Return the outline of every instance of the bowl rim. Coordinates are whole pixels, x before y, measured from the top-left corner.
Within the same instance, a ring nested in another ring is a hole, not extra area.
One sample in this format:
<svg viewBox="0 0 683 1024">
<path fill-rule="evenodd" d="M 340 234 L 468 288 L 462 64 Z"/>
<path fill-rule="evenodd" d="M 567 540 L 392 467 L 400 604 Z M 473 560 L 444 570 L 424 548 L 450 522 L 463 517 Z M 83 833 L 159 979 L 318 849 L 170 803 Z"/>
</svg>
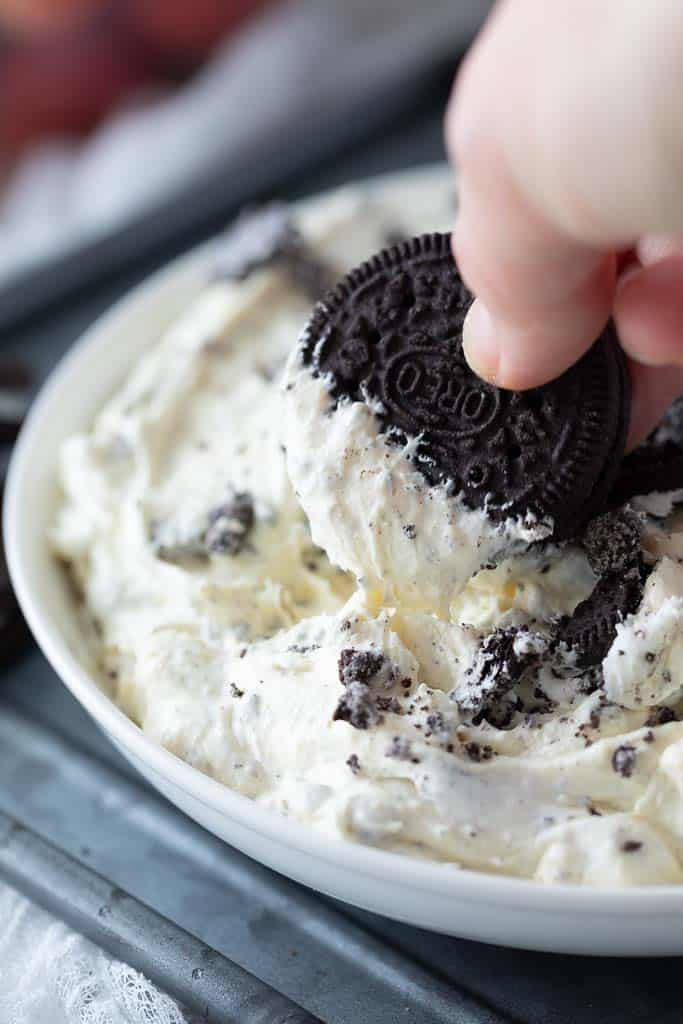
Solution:
<svg viewBox="0 0 683 1024">
<path fill-rule="evenodd" d="M 130 319 L 133 325 L 138 308 L 179 277 L 196 270 L 198 286 L 217 238 L 212 238 L 168 263 L 126 293 L 87 328 L 49 375 L 30 411 L 13 451 L 6 481 L 3 514 L 3 535 L 9 572 L 20 606 L 37 643 L 57 675 L 100 726 L 119 745 L 202 806 L 273 842 L 333 867 L 384 882 L 389 878 L 398 885 L 463 902 L 493 904 L 524 911 L 624 916 L 636 913 L 669 915 L 683 913 L 683 885 L 615 886 L 586 886 L 565 883 L 546 885 L 534 880 L 477 871 L 448 863 L 418 859 L 409 855 L 367 846 L 351 840 L 326 837 L 310 826 L 278 814 L 199 771 L 147 736 L 106 694 L 69 649 L 68 642 L 42 604 L 39 584 L 32 576 L 23 553 L 31 538 L 21 513 L 32 470 L 32 454 L 63 401 L 74 402 L 69 380 L 77 376 L 81 362 L 106 342 L 110 328 Z M 365 179 L 357 184 L 371 191 L 426 175 L 442 180 L 448 172 L 445 164 L 432 164 Z M 327 195 L 328 191 L 293 204 L 302 207 Z"/>
</svg>

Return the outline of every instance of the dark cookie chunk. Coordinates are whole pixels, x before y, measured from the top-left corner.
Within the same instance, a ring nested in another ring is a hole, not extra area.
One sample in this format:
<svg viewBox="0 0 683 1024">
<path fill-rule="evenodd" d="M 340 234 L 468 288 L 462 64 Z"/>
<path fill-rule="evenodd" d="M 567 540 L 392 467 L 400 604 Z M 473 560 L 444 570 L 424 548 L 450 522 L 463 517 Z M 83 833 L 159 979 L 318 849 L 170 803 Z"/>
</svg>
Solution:
<svg viewBox="0 0 683 1024">
<path fill-rule="evenodd" d="M 366 729 L 381 722 L 382 714 L 376 703 L 376 696 L 373 692 L 370 685 L 378 676 L 385 666 L 386 658 L 381 654 L 371 651 L 348 648 L 341 652 L 338 664 L 339 678 L 345 689 L 333 714 L 333 721 L 346 721 L 356 729 Z"/>
<path fill-rule="evenodd" d="M 636 764 L 636 750 L 633 746 L 627 745 L 622 745 L 615 750 L 612 757 L 612 766 L 615 772 L 624 778 L 631 778 Z"/>
<path fill-rule="evenodd" d="M 618 573 L 639 566 L 641 561 L 641 544 L 642 518 L 627 508 L 598 516 L 589 523 L 582 538 L 582 544 L 592 569 L 597 576 L 601 577 L 609 573 Z"/>
<path fill-rule="evenodd" d="M 173 524 L 167 521 L 151 523 L 150 540 L 158 559 L 175 564 L 194 559 L 206 560 L 210 555 L 237 555 L 246 547 L 255 519 L 253 500 L 249 492 L 234 492 L 226 501 L 208 512 L 205 526 L 189 537 L 178 538 L 175 534 Z"/>
<path fill-rule="evenodd" d="M 581 540 L 592 569 L 599 578 L 593 592 L 578 605 L 571 616 L 564 617 L 559 623 L 555 635 L 558 642 L 573 655 L 576 667 L 581 670 L 588 670 L 600 664 L 606 655 L 616 635 L 617 624 L 636 611 L 639 606 L 648 572 L 642 556 L 641 543 L 642 518 L 627 508 L 595 517 L 588 525 Z"/>
<path fill-rule="evenodd" d="M 381 670 L 385 662 L 385 657 L 380 653 L 352 648 L 346 648 L 341 652 L 338 664 L 339 678 L 341 683 L 346 686 L 353 682 L 359 682 L 367 685 Z"/>
<path fill-rule="evenodd" d="M 397 684 L 402 685 L 396 666 L 381 653 L 353 648 L 347 648 L 341 651 L 338 663 L 339 679 L 344 687 L 344 691 L 333 714 L 333 720 L 345 721 L 358 729 L 366 729 L 381 722 L 385 713 L 402 714 L 402 709 L 398 700 L 390 691 Z"/>
<path fill-rule="evenodd" d="M 436 711 L 428 714 L 425 721 L 426 729 L 424 735 L 426 740 L 432 737 L 439 743 L 444 744 L 449 742 L 452 730 L 451 726 L 446 720 L 442 712 Z"/>
<path fill-rule="evenodd" d="M 605 657 L 616 635 L 617 624 L 636 611 L 642 598 L 643 584 L 641 576 L 636 568 L 622 575 L 610 574 L 600 579 L 591 594 L 577 606 L 572 615 L 561 619 L 556 631 L 556 637 L 560 644 L 565 645 L 574 657 L 576 667 L 580 670 L 588 670 L 599 664 Z"/>
<path fill-rule="evenodd" d="M 542 642 L 531 642 L 531 636 L 527 631 L 513 627 L 496 630 L 484 638 L 473 665 L 466 673 L 466 688 L 453 695 L 462 714 L 472 716 L 475 723 L 485 719 L 501 728 L 507 725 L 520 702 L 512 693 L 527 671 L 539 663 L 543 650 Z"/>
<path fill-rule="evenodd" d="M 375 704 L 372 693 L 367 685 L 357 681 L 353 681 L 348 684 L 344 693 L 340 698 L 333 714 L 333 721 L 344 721 L 350 724 L 354 729 L 367 729 L 379 723 L 382 716 Z"/>
<path fill-rule="evenodd" d="M 245 210 L 224 234 L 219 244 L 216 261 L 216 273 L 218 277 L 233 280 L 244 280 L 256 269 L 279 264 L 289 273 L 295 284 L 314 302 L 318 299 L 334 284 L 335 274 L 324 263 L 315 257 L 290 219 L 287 207 L 284 203 L 273 202 L 257 210 Z"/>
<path fill-rule="evenodd" d="M 447 482 L 471 508 L 485 508 L 493 521 L 528 515 L 539 521 L 552 517 L 556 538 L 567 538 L 603 508 L 622 457 L 629 414 L 630 392 L 625 362 L 611 324 L 582 359 L 557 380 L 527 392 L 503 391 L 480 380 L 469 368 L 462 350 L 462 323 L 473 298 L 458 275 L 452 259 L 449 234 L 435 234 L 418 237 L 384 250 L 351 272 L 316 307 L 303 337 L 301 357 L 314 373 L 326 375 L 333 403 L 348 399 L 369 402 L 389 443 L 399 444 L 420 436 L 414 463 L 431 484 Z"/>
<path fill-rule="evenodd" d="M 209 525 L 206 531 L 204 540 L 208 553 L 236 555 L 244 548 L 254 524 L 254 508 L 252 496 L 247 492 L 236 492 L 229 500 L 209 512 Z"/>
<path fill-rule="evenodd" d="M 645 723 L 645 727 L 652 728 L 678 721 L 676 715 L 672 708 L 665 705 L 653 709 L 650 713 Z"/>
<path fill-rule="evenodd" d="M 476 763 L 490 760 L 493 756 L 493 749 L 488 745 L 482 745 L 475 741 L 469 741 L 464 744 L 463 749 L 469 759 Z"/>
</svg>

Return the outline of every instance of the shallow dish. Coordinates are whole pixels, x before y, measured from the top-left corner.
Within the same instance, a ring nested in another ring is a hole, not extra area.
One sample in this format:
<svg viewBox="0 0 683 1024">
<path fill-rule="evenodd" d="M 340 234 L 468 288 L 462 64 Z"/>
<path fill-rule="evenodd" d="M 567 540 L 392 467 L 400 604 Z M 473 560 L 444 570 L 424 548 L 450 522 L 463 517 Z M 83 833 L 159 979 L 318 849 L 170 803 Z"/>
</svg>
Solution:
<svg viewBox="0 0 683 1024">
<path fill-rule="evenodd" d="M 199 291 L 207 277 L 215 243 L 210 241 L 151 277 L 94 324 L 54 372 L 34 406 L 15 449 L 6 488 L 4 530 L 10 572 L 24 614 L 42 650 L 65 684 L 127 759 L 173 803 L 211 832 L 269 867 L 326 894 L 392 918 L 448 934 L 529 949 L 599 955 L 678 955 L 683 953 L 683 886 L 620 889 L 543 886 L 535 882 L 478 873 L 366 847 L 347 841 L 329 841 L 306 826 L 274 814 L 211 779 L 153 742 L 116 707 L 78 657 L 83 645 L 68 584 L 46 542 L 57 499 L 55 465 L 63 439 L 88 426 L 97 410 L 123 379 L 129 366 Z M 369 190 L 382 189 L 388 179 L 379 177 L 366 185 Z M 434 182 L 443 181 L 444 168 L 433 168 Z"/>
</svg>

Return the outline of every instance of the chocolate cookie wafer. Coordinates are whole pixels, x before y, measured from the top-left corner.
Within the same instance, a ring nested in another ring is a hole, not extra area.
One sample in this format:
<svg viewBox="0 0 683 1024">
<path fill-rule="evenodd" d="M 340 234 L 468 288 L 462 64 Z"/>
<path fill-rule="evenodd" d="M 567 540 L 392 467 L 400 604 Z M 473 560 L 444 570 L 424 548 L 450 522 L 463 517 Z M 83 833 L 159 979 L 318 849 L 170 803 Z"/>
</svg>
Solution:
<svg viewBox="0 0 683 1024">
<path fill-rule="evenodd" d="M 582 538 L 582 544 L 598 581 L 590 595 L 576 607 L 573 614 L 560 622 L 556 632 L 556 640 L 571 652 L 578 668 L 587 669 L 600 664 L 607 653 L 616 635 L 617 624 L 636 611 L 640 603 L 648 570 L 643 559 L 641 545 L 642 518 L 628 509 L 601 515 L 589 523 Z"/>
<path fill-rule="evenodd" d="M 523 392 L 503 391 L 479 379 L 468 366 L 462 347 L 462 325 L 472 298 L 454 266 L 448 234 L 428 234 L 389 247 L 351 272 L 316 307 L 303 340 L 302 361 L 327 381 L 332 402 L 364 401 L 376 416 L 388 443 L 400 445 L 414 439 L 414 463 L 430 484 L 447 484 L 471 508 L 484 509 L 493 522 L 519 517 L 552 523 L 555 539 L 573 537 L 584 523 L 603 509 L 622 460 L 629 415 L 630 395 L 626 364 L 610 324 L 587 354 L 559 378 L 540 388 Z"/>
</svg>

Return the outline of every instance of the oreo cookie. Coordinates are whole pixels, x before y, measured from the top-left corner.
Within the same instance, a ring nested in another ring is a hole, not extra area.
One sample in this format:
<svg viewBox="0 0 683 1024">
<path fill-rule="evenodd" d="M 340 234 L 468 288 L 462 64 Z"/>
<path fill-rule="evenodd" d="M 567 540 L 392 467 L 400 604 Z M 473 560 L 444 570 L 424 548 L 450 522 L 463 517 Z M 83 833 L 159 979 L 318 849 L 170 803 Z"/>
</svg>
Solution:
<svg viewBox="0 0 683 1024">
<path fill-rule="evenodd" d="M 634 498 L 658 492 L 667 492 L 683 490 L 683 395 L 673 402 L 662 421 L 652 432 L 644 443 L 625 458 L 609 498 L 609 504 L 614 507 L 624 504 Z"/>
<path fill-rule="evenodd" d="M 643 564 L 642 559 L 641 538 L 643 521 L 641 516 L 627 508 L 619 511 L 602 514 L 591 521 L 586 527 L 581 542 L 592 570 L 599 578 L 612 574 L 626 573 L 634 569 L 640 570 Z"/>
<path fill-rule="evenodd" d="M 599 516 L 588 525 L 581 541 L 593 570 L 599 578 L 591 594 L 577 606 L 572 615 L 561 619 L 555 634 L 555 640 L 572 655 L 573 664 L 581 670 L 591 669 L 602 662 L 615 638 L 617 624 L 636 611 L 640 603 L 649 570 L 642 557 L 641 540 L 642 519 L 635 513 L 626 509 Z"/>
<path fill-rule="evenodd" d="M 473 298 L 456 271 L 447 234 L 428 234 L 389 247 L 348 274 L 315 308 L 302 342 L 302 362 L 327 380 L 332 402 L 365 401 L 378 419 L 380 429 L 389 444 L 404 445 L 409 438 L 418 438 L 413 462 L 430 485 L 445 484 L 471 508 L 484 509 L 494 523 L 514 517 L 553 521 L 555 539 L 569 538 L 604 507 L 623 455 L 629 416 L 630 392 L 626 364 L 610 324 L 586 355 L 560 378 L 540 388 L 524 392 L 503 391 L 479 379 L 468 366 L 462 348 L 462 324 Z"/>
<path fill-rule="evenodd" d="M 496 630 L 484 637 L 473 664 L 465 673 L 465 686 L 452 695 L 462 715 L 471 718 L 475 725 L 485 719 L 498 728 L 505 728 L 510 722 L 515 711 L 520 709 L 521 705 L 515 690 L 525 675 L 539 664 L 546 650 L 546 640 L 539 635 L 531 634 L 525 627 L 503 627 Z"/>
<path fill-rule="evenodd" d="M 629 572 L 625 576 L 611 575 L 599 580 L 589 597 L 578 605 L 571 616 L 564 618 L 557 629 L 556 638 L 572 653 L 574 666 L 583 671 L 599 665 L 605 657 L 615 638 L 617 624 L 637 610 L 642 596 L 643 584 L 638 572 Z"/>
</svg>

